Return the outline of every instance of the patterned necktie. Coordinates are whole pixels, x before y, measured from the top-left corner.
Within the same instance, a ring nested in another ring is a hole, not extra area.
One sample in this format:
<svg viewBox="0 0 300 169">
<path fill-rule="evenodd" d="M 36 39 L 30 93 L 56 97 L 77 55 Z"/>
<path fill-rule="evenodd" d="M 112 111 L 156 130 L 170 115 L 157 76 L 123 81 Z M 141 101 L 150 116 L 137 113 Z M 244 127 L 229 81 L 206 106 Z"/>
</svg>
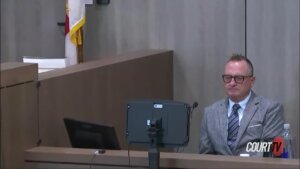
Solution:
<svg viewBox="0 0 300 169">
<path fill-rule="evenodd" d="M 234 144 L 236 140 L 239 128 L 239 120 L 238 109 L 241 108 L 239 104 L 234 104 L 232 108 L 232 112 L 229 117 L 228 120 L 228 145 L 232 151 Z"/>
</svg>

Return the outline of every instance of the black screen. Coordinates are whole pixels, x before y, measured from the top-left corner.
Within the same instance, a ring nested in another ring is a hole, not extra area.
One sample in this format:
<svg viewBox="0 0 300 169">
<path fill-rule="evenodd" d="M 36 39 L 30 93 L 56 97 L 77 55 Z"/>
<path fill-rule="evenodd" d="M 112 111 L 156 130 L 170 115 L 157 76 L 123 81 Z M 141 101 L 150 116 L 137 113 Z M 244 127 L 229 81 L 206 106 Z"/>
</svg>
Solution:
<svg viewBox="0 0 300 169">
<path fill-rule="evenodd" d="M 127 108 L 127 128 L 126 132 L 127 140 L 130 144 L 150 144 L 151 140 L 149 137 L 149 127 L 151 126 L 150 122 L 155 120 L 160 128 L 157 139 L 159 147 L 173 147 L 182 146 L 187 144 L 189 140 L 189 113 L 190 109 L 189 105 L 181 102 L 170 101 L 162 100 L 158 101 L 148 100 L 141 100 L 139 101 L 133 101 L 128 103 Z"/>
<path fill-rule="evenodd" d="M 103 149 L 110 149 L 119 150 L 120 148 L 116 134 L 113 126 L 109 126 L 105 125 L 90 123 L 76 120 L 68 118 L 65 118 L 64 121 L 69 137 L 72 147 L 77 148 L 82 148 Z"/>
</svg>

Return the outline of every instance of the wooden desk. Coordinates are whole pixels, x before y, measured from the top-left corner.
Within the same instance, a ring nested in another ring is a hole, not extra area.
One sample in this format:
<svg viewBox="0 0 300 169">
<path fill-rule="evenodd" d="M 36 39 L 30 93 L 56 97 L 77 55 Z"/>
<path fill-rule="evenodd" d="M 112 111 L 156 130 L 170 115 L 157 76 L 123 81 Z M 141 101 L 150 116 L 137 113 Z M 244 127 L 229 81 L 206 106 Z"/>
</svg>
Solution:
<svg viewBox="0 0 300 169">
<path fill-rule="evenodd" d="M 47 147 L 37 147 L 25 151 L 25 160 L 27 164 L 27 167 L 34 168 L 86 168 L 86 169 L 90 168 L 117 169 L 128 168 L 129 160 L 127 150 L 108 150 L 103 154 L 95 155 L 95 149 L 81 149 L 69 148 Z M 279 168 L 283 169 L 292 168 L 299 168 L 299 159 L 280 159 L 266 158 L 244 157 L 223 156 L 217 155 L 188 154 L 186 153 L 169 153 L 161 152 L 160 167 L 163 168 L 181 168 L 188 169 L 211 168 Z M 148 159 L 147 152 L 143 151 L 130 151 L 130 165 L 134 168 L 147 168 L 148 164 Z"/>
</svg>

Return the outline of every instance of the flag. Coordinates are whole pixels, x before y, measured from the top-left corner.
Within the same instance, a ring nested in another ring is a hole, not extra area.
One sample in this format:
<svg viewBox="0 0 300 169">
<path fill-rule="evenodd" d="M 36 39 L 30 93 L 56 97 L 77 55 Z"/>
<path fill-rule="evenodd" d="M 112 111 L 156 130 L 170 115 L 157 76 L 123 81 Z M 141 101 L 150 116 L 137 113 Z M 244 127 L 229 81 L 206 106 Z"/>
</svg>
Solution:
<svg viewBox="0 0 300 169">
<path fill-rule="evenodd" d="M 83 61 L 82 55 L 83 53 L 82 49 L 83 41 L 83 26 L 85 23 L 85 4 L 86 4 L 85 0 L 66 0 L 66 10 L 65 31 L 65 55 L 67 59 L 68 57 L 69 63 L 70 65 L 74 65 L 79 63 Z"/>
</svg>

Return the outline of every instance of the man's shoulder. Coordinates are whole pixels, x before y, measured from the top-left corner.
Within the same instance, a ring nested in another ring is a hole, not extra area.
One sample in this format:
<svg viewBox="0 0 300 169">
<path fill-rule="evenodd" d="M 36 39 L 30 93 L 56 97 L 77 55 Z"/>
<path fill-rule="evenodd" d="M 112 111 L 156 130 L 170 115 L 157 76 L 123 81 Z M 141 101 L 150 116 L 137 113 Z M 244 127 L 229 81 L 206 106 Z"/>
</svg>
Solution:
<svg viewBox="0 0 300 169">
<path fill-rule="evenodd" d="M 205 110 L 212 110 L 217 109 L 221 107 L 226 106 L 225 103 L 225 99 L 220 99 L 222 100 L 219 100 L 205 107 Z"/>
<path fill-rule="evenodd" d="M 281 105 L 278 101 L 262 96 L 258 95 L 260 96 L 256 96 L 253 98 L 253 102 L 255 102 L 255 104 L 260 103 L 260 105 L 266 105 L 264 106 L 273 105 Z"/>
</svg>

